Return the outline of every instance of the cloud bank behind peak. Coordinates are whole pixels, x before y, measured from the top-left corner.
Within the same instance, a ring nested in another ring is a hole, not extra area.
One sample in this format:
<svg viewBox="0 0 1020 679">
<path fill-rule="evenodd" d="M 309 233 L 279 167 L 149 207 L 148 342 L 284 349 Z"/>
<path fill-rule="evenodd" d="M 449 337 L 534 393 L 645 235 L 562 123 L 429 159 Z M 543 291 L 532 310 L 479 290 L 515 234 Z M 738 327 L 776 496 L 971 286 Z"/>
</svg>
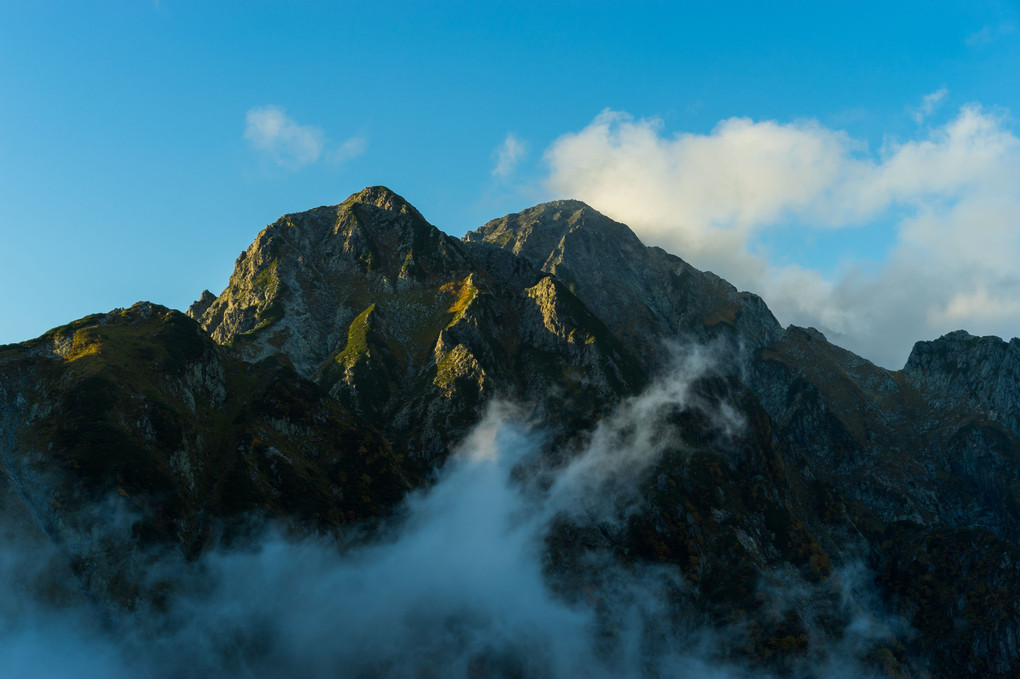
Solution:
<svg viewBox="0 0 1020 679">
<path fill-rule="evenodd" d="M 637 119 L 624 112 L 605 110 L 583 129 L 562 135 L 545 152 L 549 173 L 545 183 L 552 194 L 579 198 L 611 217 L 631 226 L 646 243 L 660 246 L 747 289 L 761 294 L 782 322 L 818 327 L 839 343 L 886 367 L 901 368 L 913 342 L 960 328 L 1008 337 L 1019 334 L 1020 278 L 1015 263 L 1020 260 L 1020 142 L 1003 115 L 969 103 L 942 124 L 922 130 L 914 140 L 886 140 L 877 152 L 848 134 L 809 119 L 784 122 L 732 118 L 721 121 L 708 134 L 668 133 L 659 119 Z M 782 237 L 819 238 L 852 230 L 879 232 L 888 245 L 865 260 L 853 259 L 829 270 L 810 261 L 792 262 L 767 244 Z"/>
</svg>

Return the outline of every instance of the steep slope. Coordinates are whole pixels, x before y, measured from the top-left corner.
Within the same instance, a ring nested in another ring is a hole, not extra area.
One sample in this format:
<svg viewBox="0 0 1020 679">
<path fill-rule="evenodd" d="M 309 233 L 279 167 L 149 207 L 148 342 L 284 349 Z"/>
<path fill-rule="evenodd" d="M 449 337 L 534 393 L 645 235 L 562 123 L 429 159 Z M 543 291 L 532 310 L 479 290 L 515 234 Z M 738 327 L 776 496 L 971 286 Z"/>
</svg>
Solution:
<svg viewBox="0 0 1020 679">
<path fill-rule="evenodd" d="M 890 372 L 827 342 L 818 331 L 790 327 L 776 343 L 762 349 L 747 374 L 752 387 L 794 453 L 803 456 L 812 477 L 832 487 L 847 506 L 859 531 L 865 536 L 885 595 L 920 633 L 913 652 L 933 658 L 945 676 L 1008 676 L 1020 659 L 1018 652 L 1020 601 L 1008 593 L 1020 588 L 1020 439 L 1015 430 L 1015 411 L 1008 406 L 1020 395 L 1020 382 L 1010 378 L 1017 343 L 953 333 L 933 342 L 918 342 L 903 371 Z M 948 634 L 965 627 L 967 634 Z"/>
<path fill-rule="evenodd" d="M 904 376 L 924 393 L 928 405 L 936 409 L 966 411 L 984 416 L 1020 436 L 1020 391 L 1017 387 L 1020 382 L 1020 339 L 1014 338 L 1008 343 L 996 337 L 975 337 L 962 330 L 950 333 L 934 341 L 916 343 L 903 370 Z"/>
<path fill-rule="evenodd" d="M 24 526 L 36 538 L 58 547 L 59 558 L 82 580 L 93 598 L 130 604 L 141 596 L 147 566 L 166 546 L 193 557 L 208 545 L 265 520 L 283 521 L 303 530 L 330 531 L 388 513 L 409 488 L 387 443 L 371 428 L 277 358 L 247 364 L 209 339 L 195 322 L 179 312 L 141 302 L 128 309 L 93 315 L 49 332 L 36 340 L 0 348 L 0 464 L 5 482 L 1 500 L 3 524 Z"/>
<path fill-rule="evenodd" d="M 1018 383 L 1009 379 L 1007 345 L 999 340 L 983 343 L 974 338 L 968 354 L 957 332 L 934 342 L 917 344 L 904 371 L 890 372 L 831 344 L 817 332 L 791 327 L 778 342 L 762 350 L 751 379 L 766 409 L 800 446 L 816 458 L 824 474 L 838 480 L 843 491 L 866 502 L 885 519 L 944 523 L 960 526 L 985 526 L 1014 541 L 1020 537 L 1016 530 L 1020 493 L 1015 410 L 1008 405 L 1020 395 Z"/>
</svg>

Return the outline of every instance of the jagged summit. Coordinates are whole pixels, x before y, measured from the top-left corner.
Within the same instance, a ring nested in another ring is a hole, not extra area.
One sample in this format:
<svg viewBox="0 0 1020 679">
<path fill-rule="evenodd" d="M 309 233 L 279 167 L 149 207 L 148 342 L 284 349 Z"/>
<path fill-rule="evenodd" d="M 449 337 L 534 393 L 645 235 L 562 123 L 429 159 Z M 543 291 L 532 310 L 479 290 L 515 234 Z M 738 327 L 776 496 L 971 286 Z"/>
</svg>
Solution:
<svg viewBox="0 0 1020 679">
<path fill-rule="evenodd" d="M 490 247 L 460 241 L 441 232 L 400 196 L 378 185 L 355 193 L 339 205 L 285 215 L 262 231 L 236 264 L 227 289 L 212 301 L 206 294 L 188 310 L 219 343 L 233 345 L 247 360 L 259 360 L 279 352 L 287 355 L 300 375 L 313 379 L 341 401 L 397 438 L 410 431 L 423 438 L 417 454 L 441 457 L 457 422 L 469 422 L 476 405 L 489 396 L 497 382 L 516 385 L 507 395 L 539 403 L 564 384 L 579 391 L 582 379 L 587 387 L 583 408 L 591 408 L 591 400 L 634 391 L 647 376 L 634 357 L 563 284 L 551 282 L 526 261 Z M 421 411 L 447 413 L 445 430 L 420 431 Z M 509 377 L 519 371 L 526 379 Z"/>
<path fill-rule="evenodd" d="M 924 386 L 929 394 L 933 405 L 943 406 L 947 403 L 966 403 L 968 408 L 981 413 L 987 418 L 1000 421 L 1020 436 L 1020 337 L 1007 342 L 996 336 L 975 336 L 963 330 L 956 330 L 932 341 L 920 341 L 915 344 L 902 372 L 917 383 Z"/>
<path fill-rule="evenodd" d="M 364 271 L 392 278 L 408 278 L 426 271 L 437 264 L 435 254 L 451 246 L 457 248 L 455 240 L 448 237 L 427 221 L 420 212 L 402 197 L 384 186 L 373 186 L 351 195 L 340 204 L 285 215 L 264 230 L 252 245 L 256 250 L 271 247 L 270 241 L 275 238 L 292 246 L 291 255 L 303 258 L 310 255 L 317 255 L 318 263 L 332 269 L 343 260 L 354 260 Z"/>
<path fill-rule="evenodd" d="M 202 292 L 202 293 L 199 299 L 189 306 L 187 311 L 187 315 L 193 318 L 198 318 L 202 316 L 212 303 L 216 300 L 216 296 L 207 289 Z"/>
<path fill-rule="evenodd" d="M 633 232 L 626 226 L 610 219 L 593 208 L 578 200 L 558 200 L 537 205 L 524 211 L 493 220 L 463 236 L 466 242 L 482 241 L 496 244 L 530 260 L 539 267 L 553 269 L 558 262 L 551 261 L 564 246 L 567 240 L 586 241 L 589 247 L 609 246 L 622 248 L 626 251 L 642 246 Z"/>
<path fill-rule="evenodd" d="M 384 290 L 391 294 L 432 288 L 469 273 L 472 267 L 461 243 L 438 230 L 401 196 L 384 187 L 372 186 L 352 195 L 340 204 L 286 215 L 264 229 L 239 257 L 226 289 L 213 301 L 205 295 L 188 310 L 218 342 L 235 344 L 252 360 L 280 351 L 289 354 L 302 375 L 311 376 L 347 335 L 347 326 L 374 300 L 374 290 Z"/>
<path fill-rule="evenodd" d="M 236 264 L 227 289 L 213 301 L 206 294 L 188 310 L 218 342 L 238 344 L 251 360 L 284 350 L 304 376 L 314 375 L 345 340 L 348 325 L 378 299 L 380 290 L 389 295 L 451 287 L 475 272 L 474 285 L 531 286 L 538 271 L 553 274 L 640 357 L 645 370 L 656 370 L 670 356 L 662 337 L 730 335 L 747 352 L 776 339 L 782 329 L 759 297 L 740 292 L 713 274 L 701 272 L 660 249 L 646 247 L 630 229 L 578 200 L 551 201 L 490 222 L 457 240 L 439 231 L 400 195 L 380 185 L 353 194 L 341 204 L 285 215 L 262 231 Z M 390 307 L 391 322 L 417 328 L 406 303 Z M 500 263 L 492 259 L 492 245 L 511 256 Z M 375 313 L 378 323 L 388 314 Z"/>
<path fill-rule="evenodd" d="M 398 213 L 410 213 L 424 220 L 419 211 L 401 196 L 387 187 L 380 185 L 365 188 L 359 192 L 351 195 L 344 203 L 358 203 L 372 205 L 383 210 Z"/>
<path fill-rule="evenodd" d="M 634 347 L 648 368 L 653 370 L 669 358 L 669 351 L 663 347 L 662 337 L 705 337 L 737 331 L 738 342 L 747 352 L 775 340 L 783 330 L 761 299 L 751 293 L 742 293 L 714 274 L 700 271 L 662 249 L 646 247 L 628 226 L 613 220 L 578 200 L 548 202 L 492 221 L 464 236 L 465 243 L 486 242 L 524 258 L 536 267 L 561 279 L 629 345 Z"/>
</svg>

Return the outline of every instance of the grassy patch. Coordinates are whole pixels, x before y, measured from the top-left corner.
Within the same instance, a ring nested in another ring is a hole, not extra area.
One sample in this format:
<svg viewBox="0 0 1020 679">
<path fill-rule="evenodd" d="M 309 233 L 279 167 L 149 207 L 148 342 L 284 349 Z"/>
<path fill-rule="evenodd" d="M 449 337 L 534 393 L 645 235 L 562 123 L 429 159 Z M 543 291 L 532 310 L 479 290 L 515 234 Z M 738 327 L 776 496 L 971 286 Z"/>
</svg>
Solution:
<svg viewBox="0 0 1020 679">
<path fill-rule="evenodd" d="M 276 286 L 279 282 L 277 270 L 279 258 L 274 258 L 269 265 L 263 268 L 255 277 L 253 281 L 254 285 L 264 289 Z"/>
<path fill-rule="evenodd" d="M 454 316 L 450 321 L 450 324 L 456 322 L 479 293 L 474 283 L 472 274 L 460 281 L 451 281 L 440 286 L 441 291 L 450 295 L 455 299 L 446 311 Z"/>
<path fill-rule="evenodd" d="M 369 353 L 368 336 L 370 325 L 369 318 L 376 306 L 373 302 L 353 320 L 348 328 L 348 338 L 344 349 L 335 356 L 335 362 L 347 368 L 351 368 L 361 357 Z"/>
</svg>

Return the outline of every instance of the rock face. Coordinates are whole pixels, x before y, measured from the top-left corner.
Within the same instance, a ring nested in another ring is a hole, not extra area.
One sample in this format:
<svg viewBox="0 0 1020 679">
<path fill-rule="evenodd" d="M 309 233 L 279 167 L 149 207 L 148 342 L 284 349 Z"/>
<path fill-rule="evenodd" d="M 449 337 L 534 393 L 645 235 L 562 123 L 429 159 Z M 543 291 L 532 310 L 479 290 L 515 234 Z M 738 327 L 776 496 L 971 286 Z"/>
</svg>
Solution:
<svg viewBox="0 0 1020 679">
<path fill-rule="evenodd" d="M 1020 543 L 1020 445 L 1015 428 L 1015 410 L 1000 410 L 1001 404 L 1016 403 L 1020 382 L 1009 383 L 1010 349 L 1018 343 L 953 333 L 933 342 L 918 342 L 903 371 L 889 372 L 827 342 L 818 332 L 790 327 L 779 341 L 759 351 L 748 380 L 782 435 L 807 463 L 814 478 L 835 489 L 868 544 L 886 595 L 926 639 L 942 639 L 940 646 L 923 648 L 943 669 L 932 671 L 937 676 L 1006 676 L 1017 667 L 1013 627 L 1003 622 L 1020 614 L 1020 601 L 1011 593 L 1020 583 L 1015 551 Z M 980 633 L 960 637 L 949 632 L 962 626 Z"/>
<path fill-rule="evenodd" d="M 400 197 L 379 186 L 365 190 L 336 207 L 324 207 L 284 217 L 262 231 L 250 247 L 238 259 L 226 291 L 209 304 L 197 303 L 195 316 L 218 343 L 236 345 L 247 359 L 258 359 L 279 351 L 286 354 L 300 373 L 309 377 L 346 341 L 348 326 L 379 296 L 385 296 L 388 308 L 402 313 L 391 321 L 397 327 L 413 324 L 406 329 L 409 337 L 419 328 L 412 326 L 441 313 L 451 301 L 450 290 L 442 301 L 429 306 L 431 293 L 447 282 L 461 280 L 471 272 L 470 262 L 459 242 L 442 234 Z"/>
<path fill-rule="evenodd" d="M 258 360 L 278 352 L 286 355 L 300 374 L 319 383 L 337 399 L 380 428 L 421 463 L 423 471 L 445 456 L 449 447 L 476 419 L 479 405 L 495 395 L 542 406 L 553 390 L 566 389 L 577 396 L 568 406 L 579 416 L 598 410 L 640 387 L 648 378 L 635 357 L 563 284 L 517 258 L 510 261 L 442 234 L 401 197 L 382 187 L 371 187 L 340 204 L 282 218 L 262 231 L 249 249 L 238 259 L 227 289 L 212 303 L 205 296 L 189 311 L 217 342 L 237 348 L 247 360 Z"/>
<path fill-rule="evenodd" d="M 513 253 L 560 280 L 604 320 L 625 345 L 632 348 L 649 370 L 661 370 L 670 360 L 670 351 L 662 342 L 669 339 L 704 341 L 720 335 L 730 340 L 741 355 L 774 341 L 783 330 L 760 298 L 752 294 L 739 292 L 731 285 L 713 274 L 699 271 L 677 257 L 657 248 L 645 247 L 629 228 L 608 218 L 579 201 L 555 201 L 492 221 L 463 237 L 467 243 L 490 243 Z"/>
<path fill-rule="evenodd" d="M 835 646 L 873 672 L 905 677 L 1011 677 L 1020 672 L 1020 344 L 958 332 L 916 345 L 903 371 L 888 371 L 832 344 L 813 328 L 781 327 L 762 300 L 641 241 L 627 228 L 577 201 L 555 201 L 490 222 L 459 240 L 441 233 L 401 197 L 382 187 L 371 187 L 336 205 L 284 216 L 263 230 L 237 261 L 227 288 L 217 297 L 206 291 L 186 314 L 147 304 L 87 317 L 22 344 L 0 347 L 0 526 L 7 537 L 54 549 L 68 598 L 81 597 L 114 609 L 156 604 L 166 589 L 144 577 L 157 544 L 193 558 L 267 521 L 334 536 L 368 534 L 386 523 L 409 491 L 428 486 L 450 452 L 495 400 L 515 401 L 549 434 L 538 469 L 560 467 L 597 436 L 596 427 L 646 389 L 668 386 L 683 348 L 706 346 L 712 367 L 693 375 L 684 399 L 659 403 L 649 421 L 658 456 L 636 479 L 635 499 L 617 513 L 587 522 L 563 515 L 546 537 L 543 564 L 550 586 L 567 601 L 585 602 L 606 582 L 592 555 L 610 553 L 622 569 L 655 566 L 677 578 L 663 624 L 674 632 L 695 621 L 723 636 L 718 655 L 779 676 L 812 676 Z M 891 623 L 867 637 L 848 600 L 846 574 L 862 563 Z M 127 514 L 118 522 L 95 510 L 111 500 Z M 617 431 L 621 449 L 639 426 Z"/>
<path fill-rule="evenodd" d="M 316 529 L 336 530 L 388 511 L 406 488 L 394 453 L 376 431 L 276 357 L 249 364 L 211 340 L 193 320 L 176 311 L 144 302 L 127 309 L 94 315 L 53 330 L 36 340 L 0 349 L 0 458 L 4 471 L 2 507 L 23 519 L 6 525 L 20 525 L 59 546 L 60 558 L 82 579 L 89 597 L 125 603 L 140 597 L 150 546 L 176 544 L 186 554 L 198 554 L 209 544 L 228 538 L 254 519 L 291 521 Z M 123 502 L 129 506 L 120 524 L 103 514 Z"/>
<path fill-rule="evenodd" d="M 1020 434 L 1020 393 L 1016 388 L 1020 381 L 1020 339 L 1015 338 L 1007 343 L 996 337 L 975 337 L 962 330 L 950 333 L 933 342 L 918 342 L 914 347 L 903 370 L 912 383 L 925 391 L 930 405 L 940 410 L 964 409 L 987 418 L 1007 428 L 1015 434 Z"/>
</svg>

